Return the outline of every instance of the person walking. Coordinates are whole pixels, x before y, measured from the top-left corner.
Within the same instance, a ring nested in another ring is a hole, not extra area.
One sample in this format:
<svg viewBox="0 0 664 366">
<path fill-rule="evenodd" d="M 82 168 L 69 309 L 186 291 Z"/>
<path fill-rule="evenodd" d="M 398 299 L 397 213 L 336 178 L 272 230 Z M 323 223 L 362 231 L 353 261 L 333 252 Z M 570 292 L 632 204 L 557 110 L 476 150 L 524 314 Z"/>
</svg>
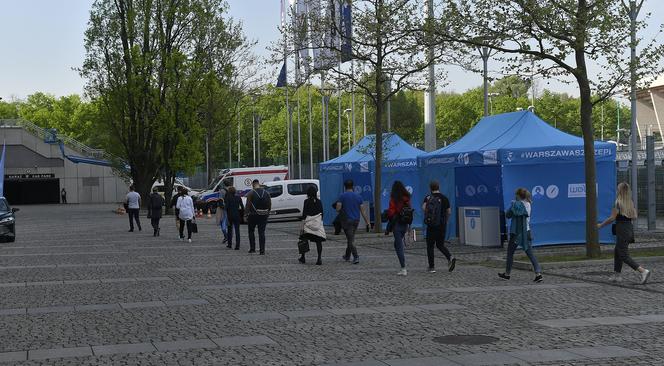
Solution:
<svg viewBox="0 0 664 366">
<path fill-rule="evenodd" d="M 629 244 L 634 242 L 634 232 L 632 220 L 637 219 L 637 212 L 631 197 L 631 190 L 629 184 L 622 182 L 617 187 L 617 196 L 610 216 L 604 221 L 596 226 L 600 229 L 611 223 L 615 222 L 615 228 L 612 233 L 616 236 L 616 241 L 614 251 L 614 273 L 609 279 L 613 282 L 618 282 L 622 281 L 621 273 L 624 262 L 634 270 L 639 272 L 641 284 L 646 284 L 650 277 L 651 271 L 641 266 L 634 261 L 629 254 L 628 250 Z"/>
<path fill-rule="evenodd" d="M 313 241 L 316 245 L 318 255 L 316 265 L 322 265 L 322 261 L 321 257 L 322 253 L 322 242 L 326 240 L 326 235 L 323 223 L 323 208 L 321 200 L 318 197 L 318 190 L 316 186 L 312 185 L 307 188 L 307 198 L 304 202 L 302 219 L 303 221 L 303 228 L 300 236 L 300 240 Z M 305 253 L 301 253 L 299 260 L 302 264 L 306 263 Z"/>
<path fill-rule="evenodd" d="M 510 280 L 514 253 L 519 246 L 524 250 L 531 262 L 536 275 L 533 282 L 539 283 L 543 281 L 543 277 L 541 272 L 541 268 L 533 252 L 532 243 L 532 236 L 530 230 L 530 222 L 531 210 L 530 193 L 524 188 L 518 188 L 515 193 L 515 198 L 510 207 L 505 213 L 505 217 L 511 219 L 508 248 L 506 263 L 506 271 L 503 273 L 499 273 L 499 277 L 505 280 Z"/>
<path fill-rule="evenodd" d="M 356 232 L 359 225 L 360 215 L 362 215 L 367 223 L 367 232 L 369 229 L 369 224 L 370 220 L 367 217 L 365 212 L 361 210 L 362 198 L 358 193 L 354 192 L 354 185 L 353 181 L 349 179 L 344 182 L 344 187 L 345 191 L 339 197 L 337 201 L 336 209 L 341 215 L 340 219 L 342 223 L 342 228 L 347 240 L 347 247 L 345 253 L 342 257 L 345 261 L 349 261 L 352 253 L 353 259 L 352 264 L 359 264 L 359 256 L 354 241 Z"/>
<path fill-rule="evenodd" d="M 430 193 L 425 199 L 422 207 L 424 214 L 424 221 L 426 228 L 426 238 L 428 265 L 428 271 L 431 273 L 436 273 L 435 266 L 435 258 L 434 253 L 436 247 L 445 256 L 448 262 L 448 271 L 451 272 L 455 269 L 456 260 L 445 245 L 446 231 L 448 220 L 451 214 L 451 206 L 448 198 L 440 192 L 440 185 L 438 181 L 432 181 L 430 184 Z"/>
<path fill-rule="evenodd" d="M 259 242 L 259 255 L 265 255 L 265 232 L 269 215 L 271 208 L 271 198 L 269 194 L 265 189 L 261 187 L 258 180 L 253 180 L 252 185 L 252 189 L 246 196 L 247 203 L 248 217 L 247 221 L 248 225 L 248 233 L 250 245 L 249 253 L 256 253 L 255 233 L 257 227 L 258 230 Z"/>
<path fill-rule="evenodd" d="M 153 236 L 160 236 L 160 229 L 159 225 L 162 214 L 162 208 L 165 202 L 164 198 L 158 193 L 158 188 L 154 187 L 150 196 L 148 205 L 149 215 L 153 229 Z"/>
<path fill-rule="evenodd" d="M 135 192 L 135 188 L 131 184 L 129 188 L 130 192 L 126 196 L 125 202 L 129 219 L 130 228 L 129 232 L 134 232 L 134 219 L 139 231 L 142 230 L 139 218 L 140 207 L 141 203 L 141 198 L 139 193 Z"/>
<path fill-rule="evenodd" d="M 216 217 L 216 221 L 220 228 L 223 236 L 222 244 L 227 244 L 228 249 L 232 247 L 228 242 L 228 222 L 227 218 L 226 209 L 225 195 L 227 192 L 227 190 L 224 190 L 224 196 L 220 196 L 220 197 L 216 204 L 217 206 L 215 215 Z"/>
<path fill-rule="evenodd" d="M 173 208 L 174 210 L 175 218 L 176 230 L 178 233 L 178 239 L 180 236 L 179 231 L 180 227 L 179 210 L 176 206 L 179 198 L 182 197 L 182 187 L 178 185 L 176 195 L 173 196 L 170 203 L 169 208 Z"/>
<path fill-rule="evenodd" d="M 187 193 L 186 188 L 182 188 L 182 196 L 177 199 L 176 207 L 179 211 L 178 212 L 178 216 L 180 221 L 179 228 L 179 234 L 180 240 L 184 241 L 184 229 L 186 224 L 187 234 L 187 239 L 190 244 L 192 242 L 193 222 L 195 215 L 195 211 L 193 201 L 191 197 Z"/>
<path fill-rule="evenodd" d="M 236 237 L 234 250 L 239 250 L 240 246 L 240 223 L 244 210 L 244 206 L 241 199 L 237 194 L 236 188 L 232 186 L 228 188 L 225 198 L 226 206 L 226 215 L 228 222 L 227 230 L 228 248 L 231 248 L 233 244 L 233 234 L 234 232 Z"/>
<path fill-rule="evenodd" d="M 62 188 L 61 193 L 61 201 L 63 204 L 67 204 L 67 193 L 65 189 L 66 188 Z"/>
<path fill-rule="evenodd" d="M 394 248 L 398 258 L 401 268 L 397 275 L 406 276 L 407 272 L 405 260 L 405 236 L 413 217 L 413 211 L 410 202 L 411 198 L 410 194 L 405 187 L 402 182 L 397 180 L 393 183 L 390 196 L 389 207 L 387 213 L 387 217 L 390 222 L 390 230 L 393 234 L 394 240 Z"/>
</svg>

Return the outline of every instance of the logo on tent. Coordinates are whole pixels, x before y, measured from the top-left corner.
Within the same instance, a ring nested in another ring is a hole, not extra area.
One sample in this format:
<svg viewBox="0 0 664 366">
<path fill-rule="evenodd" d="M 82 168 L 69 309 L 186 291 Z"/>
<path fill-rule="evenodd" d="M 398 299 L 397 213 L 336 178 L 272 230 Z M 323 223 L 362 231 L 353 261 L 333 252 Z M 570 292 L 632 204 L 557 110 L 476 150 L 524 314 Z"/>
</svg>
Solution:
<svg viewBox="0 0 664 366">
<path fill-rule="evenodd" d="M 363 172 L 368 172 L 369 170 L 369 163 L 367 162 L 360 162 L 360 171 Z"/>
<path fill-rule="evenodd" d="M 352 163 L 346 163 L 345 166 L 346 170 L 350 172 L 351 170 L 352 172 Z"/>
<path fill-rule="evenodd" d="M 483 161 L 485 165 L 493 165 L 497 164 L 497 151 L 495 150 L 490 150 L 488 151 L 484 151 L 483 154 Z"/>
<path fill-rule="evenodd" d="M 585 198 L 586 196 L 586 187 L 584 183 L 581 183 L 577 184 L 569 184 L 568 187 L 568 198 Z"/>
<path fill-rule="evenodd" d="M 354 189 L 355 193 L 360 194 L 362 193 L 362 187 L 360 186 L 355 186 Z"/>
<path fill-rule="evenodd" d="M 510 153 L 509 151 L 506 158 L 508 162 L 512 162 L 513 158 L 513 152 L 510 151 Z"/>
<path fill-rule="evenodd" d="M 556 199 L 559 194 L 559 188 L 555 185 L 549 185 L 546 190 L 546 196 L 550 199 Z"/>
<path fill-rule="evenodd" d="M 540 185 L 533 187 L 532 194 L 533 198 L 537 199 L 542 198 L 543 198 L 545 194 L 545 190 L 543 186 L 538 186 Z"/>
<path fill-rule="evenodd" d="M 488 189 L 486 185 L 479 185 L 477 188 L 477 194 L 486 194 L 488 193 Z"/>
<path fill-rule="evenodd" d="M 365 193 L 366 192 L 371 192 L 371 186 L 369 185 L 365 185 L 363 189 Z"/>
<path fill-rule="evenodd" d="M 470 197 L 474 196 L 476 194 L 476 190 L 474 186 L 470 185 L 468 185 L 467 187 L 466 185 L 465 191 L 466 195 Z"/>
<path fill-rule="evenodd" d="M 413 187 L 411 186 L 406 186 L 406 189 L 409 193 L 410 194 L 412 195 L 413 193 Z"/>
</svg>

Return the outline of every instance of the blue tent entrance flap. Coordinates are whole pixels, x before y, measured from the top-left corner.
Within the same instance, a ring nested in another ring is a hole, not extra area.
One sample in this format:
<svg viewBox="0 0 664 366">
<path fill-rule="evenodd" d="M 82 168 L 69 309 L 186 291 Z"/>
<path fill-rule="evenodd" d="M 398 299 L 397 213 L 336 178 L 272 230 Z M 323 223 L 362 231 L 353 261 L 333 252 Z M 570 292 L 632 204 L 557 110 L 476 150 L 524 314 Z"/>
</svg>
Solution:
<svg viewBox="0 0 664 366">
<path fill-rule="evenodd" d="M 332 205 L 343 190 L 343 181 L 351 178 L 355 184 L 355 191 L 362 195 L 363 199 L 373 204 L 376 135 L 368 135 L 363 138 L 351 150 L 340 156 L 320 164 L 319 171 L 321 191 L 321 199 L 324 204 L 324 221 L 326 225 L 330 225 L 336 215 L 333 209 Z M 384 133 L 383 138 L 383 155 L 381 201 L 382 207 L 387 208 L 384 193 L 385 189 L 389 190 L 394 180 L 401 180 L 415 195 L 419 186 L 417 158 L 424 152 L 410 145 L 394 133 Z M 421 212 L 416 210 L 416 221 Z"/>
<path fill-rule="evenodd" d="M 519 111 L 482 118 L 470 132 L 456 142 L 442 149 L 420 156 L 417 161 L 422 170 L 420 186 L 424 187 L 432 179 L 440 179 L 443 192 L 454 192 L 456 206 L 497 206 L 503 209 L 511 203 L 516 188 L 523 187 L 531 191 L 534 197 L 531 225 L 536 245 L 575 243 L 585 243 L 585 202 L 584 147 L 582 138 L 558 130 L 529 111 Z M 601 217 L 608 215 L 615 196 L 615 145 L 604 142 L 595 142 L 598 189 L 598 211 Z M 608 242 L 612 239 L 604 231 L 600 234 L 602 242 Z M 455 174 L 444 174 L 451 169 L 457 170 Z M 455 225 L 456 218 L 453 214 L 451 225 Z"/>
</svg>

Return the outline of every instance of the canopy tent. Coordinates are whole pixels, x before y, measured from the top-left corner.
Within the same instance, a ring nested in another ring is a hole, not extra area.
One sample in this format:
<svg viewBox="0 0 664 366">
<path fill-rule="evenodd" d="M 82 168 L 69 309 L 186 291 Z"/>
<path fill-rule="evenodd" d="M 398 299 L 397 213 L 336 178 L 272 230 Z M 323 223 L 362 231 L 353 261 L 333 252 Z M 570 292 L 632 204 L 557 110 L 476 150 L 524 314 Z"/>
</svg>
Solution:
<svg viewBox="0 0 664 366">
<path fill-rule="evenodd" d="M 332 207 L 332 205 L 343 191 L 343 182 L 348 179 L 352 179 L 355 184 L 355 191 L 362 195 L 364 201 L 369 202 L 373 207 L 373 197 L 375 177 L 375 157 L 376 135 L 368 135 L 363 138 L 350 150 L 337 158 L 321 163 L 319 167 L 319 176 L 321 191 L 321 199 L 324 204 L 324 223 L 330 226 L 336 215 Z M 394 181 L 401 180 L 410 192 L 414 194 L 419 184 L 417 157 L 425 152 L 414 147 L 393 133 L 384 133 L 383 138 L 383 157 L 381 207 L 387 208 L 389 203 L 389 195 L 391 187 Z M 415 222 L 421 222 L 421 209 L 419 204 L 413 204 L 416 211 Z"/>
<path fill-rule="evenodd" d="M 585 183 L 583 139 L 566 133 L 551 126 L 529 111 L 519 111 L 482 118 L 475 127 L 459 140 L 444 148 L 418 157 L 421 181 L 420 187 L 425 188 L 430 180 L 440 180 L 443 193 L 448 196 L 453 207 L 453 213 L 448 231 L 456 232 L 456 208 L 468 206 L 496 206 L 504 210 L 514 198 L 513 194 L 517 187 L 524 187 L 532 193 L 534 201 L 531 222 L 535 245 L 585 243 Z M 615 145 L 604 142 L 595 142 L 595 149 L 598 189 L 598 217 L 609 216 L 615 196 L 616 173 L 615 169 Z M 600 237 L 601 242 L 609 242 L 612 238 L 609 230 L 601 230 Z"/>
</svg>

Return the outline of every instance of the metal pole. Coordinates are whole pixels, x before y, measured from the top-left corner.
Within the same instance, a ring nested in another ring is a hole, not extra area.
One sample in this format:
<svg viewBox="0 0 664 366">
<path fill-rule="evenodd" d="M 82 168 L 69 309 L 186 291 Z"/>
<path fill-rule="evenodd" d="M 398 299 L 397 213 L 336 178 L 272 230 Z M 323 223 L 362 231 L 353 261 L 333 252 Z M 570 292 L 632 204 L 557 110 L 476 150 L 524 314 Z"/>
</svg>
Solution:
<svg viewBox="0 0 664 366">
<path fill-rule="evenodd" d="M 354 146 L 356 143 L 356 131 L 355 110 L 355 102 L 354 83 L 351 88 L 351 99 L 352 121 L 352 142 Z M 351 74 L 355 75 L 354 74 L 354 62 L 355 61 L 351 60 Z"/>
<path fill-rule="evenodd" d="M 206 131 L 205 141 L 205 145 L 206 165 L 206 179 L 208 182 L 209 184 L 210 177 L 210 173 L 209 154 L 209 139 L 208 134 Z"/>
<path fill-rule="evenodd" d="M 232 129 L 230 127 L 228 130 L 228 168 L 231 168 L 232 166 L 232 148 L 231 133 Z"/>
<path fill-rule="evenodd" d="M 326 114 L 325 101 L 324 86 L 325 74 L 321 72 L 321 86 L 320 90 L 322 98 L 322 114 L 321 118 L 322 136 L 322 148 L 323 162 L 328 160 L 326 153 L 326 139 L 327 141 L 326 133 L 325 118 Z"/>
<path fill-rule="evenodd" d="M 481 46 L 480 51 L 481 57 L 483 61 L 483 85 L 484 107 L 484 115 L 486 118 L 489 114 L 488 87 L 488 66 L 489 50 L 487 46 Z"/>
<path fill-rule="evenodd" d="M 364 94 L 363 97 L 363 136 L 366 136 L 367 134 L 367 119 L 366 100 L 366 94 Z"/>
<path fill-rule="evenodd" d="M 256 167 L 256 123 L 255 112 L 252 112 L 252 140 L 253 160 L 253 166 Z"/>
<path fill-rule="evenodd" d="M 616 132 L 617 138 L 618 148 L 619 150 L 621 146 L 620 137 L 620 104 L 621 103 L 617 102 L 617 125 Z"/>
<path fill-rule="evenodd" d="M 638 160 L 637 151 L 637 135 L 638 131 L 637 126 L 636 88 L 637 79 L 636 68 L 636 23 L 639 10 L 635 0 L 630 0 L 629 8 L 630 26 L 630 91 L 631 113 L 631 129 L 630 138 L 632 162 L 631 169 L 632 198 L 638 213 L 638 169 L 637 164 Z"/>
<path fill-rule="evenodd" d="M 285 89 L 286 93 L 286 97 L 287 119 L 287 159 L 288 173 L 289 177 L 292 176 L 291 145 L 290 146 L 291 138 L 290 134 L 291 132 L 291 122 L 292 112 L 290 107 L 289 100 L 288 85 Z"/>
<path fill-rule="evenodd" d="M 647 167 L 648 207 L 647 213 L 648 221 L 647 223 L 649 232 L 656 229 L 656 198 L 655 175 L 654 144 L 655 146 L 654 136 L 650 132 L 646 138 Z"/>
<path fill-rule="evenodd" d="M 261 145 L 260 130 L 260 126 L 262 121 L 262 117 L 259 113 L 259 115 L 257 115 L 257 130 L 256 128 L 257 134 L 257 156 L 258 166 L 262 166 L 261 163 Z"/>
<path fill-rule="evenodd" d="M 240 114 L 238 110 L 237 119 L 238 127 L 237 150 L 237 161 L 238 167 L 240 167 L 241 155 L 241 146 L 240 142 L 241 136 L 241 131 Z"/>
<path fill-rule="evenodd" d="M 300 112 L 300 102 L 299 91 L 298 89 L 297 96 L 297 128 L 298 150 L 298 179 L 302 179 L 302 166 L 301 145 L 301 133 Z"/>
<path fill-rule="evenodd" d="M 309 178 L 314 179 L 313 156 L 313 141 L 312 118 L 312 108 L 311 89 L 311 85 L 309 81 L 307 88 L 308 92 L 308 102 L 309 136 L 309 156 L 310 174 Z"/>
<path fill-rule="evenodd" d="M 602 103 L 601 106 L 601 135 L 600 140 L 603 141 L 604 141 L 604 103 Z"/>
<path fill-rule="evenodd" d="M 341 113 L 342 115 L 341 104 L 341 89 L 340 85 L 337 86 L 338 106 L 338 155 L 339 157 L 342 153 L 342 118 Z"/>
<path fill-rule="evenodd" d="M 435 100 L 436 96 L 435 79 L 435 67 L 433 63 L 435 49 L 433 45 L 430 45 L 427 50 L 427 60 L 430 64 L 428 67 L 428 85 L 424 97 L 425 110 L 424 123 L 424 133 L 425 151 L 429 152 L 436 150 L 437 146 Z M 427 16 L 429 22 L 433 22 L 434 14 L 433 0 L 427 0 L 426 4 Z"/>
</svg>

